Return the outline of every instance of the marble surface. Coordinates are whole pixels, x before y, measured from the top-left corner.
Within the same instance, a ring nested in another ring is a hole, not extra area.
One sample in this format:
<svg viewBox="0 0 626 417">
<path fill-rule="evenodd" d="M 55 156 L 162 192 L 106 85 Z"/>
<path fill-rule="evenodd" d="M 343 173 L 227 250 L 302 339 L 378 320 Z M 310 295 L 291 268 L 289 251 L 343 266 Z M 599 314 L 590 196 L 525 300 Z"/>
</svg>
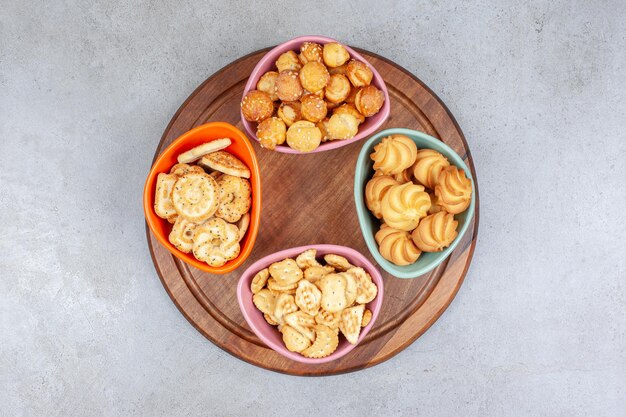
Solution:
<svg viewBox="0 0 626 417">
<path fill-rule="evenodd" d="M 256 415 L 409 416 L 619 416 L 626 410 L 626 176 L 626 2 L 616 1 L 479 1 L 468 4 L 437 1 L 343 2 L 321 0 L 307 10 L 290 1 L 140 2 L 5 1 L 0 8 L 0 285 L 0 416 Z M 171 116 L 196 86 L 221 67 L 246 53 L 310 32 L 328 35 L 390 58 L 417 75 L 441 97 L 455 115 L 471 146 L 481 193 L 481 226 L 473 264 L 455 301 L 429 331 L 398 356 L 374 368 L 347 375 L 314 379 L 284 376 L 256 368 L 226 354 L 200 335 L 175 308 L 157 278 L 147 247 L 140 195 L 155 147 Z"/>
</svg>

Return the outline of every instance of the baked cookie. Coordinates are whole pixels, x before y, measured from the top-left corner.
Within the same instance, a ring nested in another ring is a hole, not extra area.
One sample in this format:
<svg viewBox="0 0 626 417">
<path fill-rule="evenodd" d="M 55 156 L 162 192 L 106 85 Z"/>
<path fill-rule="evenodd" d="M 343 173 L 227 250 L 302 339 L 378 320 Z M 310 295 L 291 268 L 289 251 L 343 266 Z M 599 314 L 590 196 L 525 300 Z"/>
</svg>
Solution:
<svg viewBox="0 0 626 417">
<path fill-rule="evenodd" d="M 349 114 L 355 117 L 359 123 L 359 124 L 364 122 L 365 121 L 365 117 L 358 111 L 354 105 L 349 103 L 346 103 L 339 106 L 334 109 L 333 110 L 333 114 Z"/>
<path fill-rule="evenodd" d="M 410 231 L 416 228 L 420 220 L 425 217 L 430 206 L 430 197 L 424 190 L 424 186 L 409 183 L 391 186 L 385 194 L 382 200 L 381 207 L 381 211 L 384 222 L 388 225 L 399 230 Z"/>
<path fill-rule="evenodd" d="M 287 144 L 292 148 L 302 152 L 310 152 L 316 149 L 321 142 L 321 131 L 316 127 L 314 123 L 307 121 L 299 121 L 292 124 L 287 131 Z"/>
<path fill-rule="evenodd" d="M 244 178 L 223 174 L 217 182 L 219 189 L 219 207 L 215 213 L 215 217 L 222 218 L 230 223 L 234 223 L 240 220 L 240 218 L 250 210 L 251 204 L 251 190 L 250 183 Z"/>
<path fill-rule="evenodd" d="M 252 122 L 259 122 L 269 117 L 271 117 L 274 111 L 274 104 L 268 93 L 257 90 L 251 90 L 243 97 L 241 104 L 241 109 L 245 119 Z"/>
<path fill-rule="evenodd" d="M 408 232 L 392 228 L 385 224 L 382 224 L 380 230 L 375 234 L 375 239 L 379 246 L 379 253 L 387 260 L 398 266 L 402 266 L 412 264 L 418 259 L 421 254 L 421 250 L 417 247 Z"/>
<path fill-rule="evenodd" d="M 178 178 L 175 183 L 172 192 L 172 201 L 177 214 L 190 222 L 198 224 L 202 223 L 210 218 L 217 210 L 219 200 L 218 187 L 216 182 L 212 177 L 205 173 L 189 173 Z"/>
<path fill-rule="evenodd" d="M 369 85 L 360 89 L 355 96 L 354 103 L 358 111 L 366 117 L 370 117 L 379 112 L 383 105 L 385 100 L 384 93 L 373 85 Z"/>
<path fill-rule="evenodd" d="M 346 71 L 346 75 L 352 84 L 356 87 L 362 87 L 370 85 L 373 77 L 373 73 L 371 69 L 363 62 L 352 59 L 347 65 Z"/>
<path fill-rule="evenodd" d="M 276 93 L 275 84 L 276 80 L 278 77 L 279 73 L 275 71 L 269 71 L 262 75 L 257 83 L 256 89 L 263 92 L 267 93 L 270 97 L 273 102 L 279 99 Z"/>
<path fill-rule="evenodd" d="M 431 149 L 420 149 L 416 155 L 416 160 L 412 168 L 413 175 L 417 181 L 433 191 L 439 180 L 439 176 L 444 169 L 450 165 L 447 159 L 440 153 Z"/>
<path fill-rule="evenodd" d="M 350 59 L 350 55 L 343 45 L 335 42 L 331 42 L 324 45 L 323 50 L 323 59 L 325 64 L 330 67 L 338 67 L 346 63 Z"/>
<path fill-rule="evenodd" d="M 323 49 L 321 45 L 317 43 L 311 42 L 304 42 L 300 48 L 300 52 L 299 57 L 300 61 L 303 65 L 307 63 L 312 61 L 323 62 Z"/>
<path fill-rule="evenodd" d="M 428 216 L 421 220 L 416 229 L 412 232 L 411 236 L 417 248 L 425 252 L 438 252 L 449 246 L 453 242 L 457 235 L 457 230 L 458 223 L 454 218 L 453 214 L 447 213 L 444 210 Z"/>
<path fill-rule="evenodd" d="M 281 101 L 287 101 L 287 102 L 299 100 L 303 94 L 303 88 L 298 77 L 298 73 L 294 71 L 281 71 L 276 79 L 275 84 L 276 94 Z"/>
<path fill-rule="evenodd" d="M 239 232 L 236 226 L 228 223 L 219 218 L 211 218 L 205 223 L 197 227 L 194 232 L 193 243 L 193 253 L 196 258 L 214 267 L 220 267 L 230 260 L 234 259 L 238 256 L 240 251 L 239 238 Z"/>
<path fill-rule="evenodd" d="M 276 66 L 279 72 L 288 71 L 293 71 L 297 72 L 301 69 L 302 65 L 297 55 L 294 51 L 287 51 L 279 56 L 276 62 Z"/>
<path fill-rule="evenodd" d="M 345 75 L 341 74 L 332 74 L 327 85 L 325 89 L 325 98 L 329 101 L 333 103 L 339 103 L 345 100 L 348 96 L 352 88 L 349 79 Z"/>
<path fill-rule="evenodd" d="M 201 166 L 205 168 L 215 170 L 230 175 L 245 178 L 250 178 L 250 170 L 244 163 L 235 156 L 225 151 L 217 151 L 202 157 L 198 163 Z"/>
<path fill-rule="evenodd" d="M 331 116 L 326 127 L 328 135 L 333 139 L 352 139 L 358 132 L 359 121 L 351 114 L 345 113 L 338 113 Z"/>
<path fill-rule="evenodd" d="M 456 214 L 461 213 L 469 207 L 471 201 L 472 187 L 471 180 L 466 177 L 465 171 L 454 166 L 448 166 L 440 173 L 437 184 L 435 187 L 435 193 L 438 203 L 443 209 L 449 213 Z"/>
<path fill-rule="evenodd" d="M 302 119 L 301 110 L 301 104 L 298 100 L 293 102 L 283 102 L 278 109 L 277 114 L 286 125 L 288 127 L 294 123 Z"/>
<path fill-rule="evenodd" d="M 303 118 L 311 122 L 316 123 L 322 120 L 326 117 L 327 113 L 326 102 L 321 98 L 316 95 L 309 94 L 302 97 L 301 102 L 301 114 Z"/>
<path fill-rule="evenodd" d="M 400 184 L 393 177 L 385 175 L 376 176 L 369 180 L 367 184 L 366 183 L 365 194 L 366 206 L 372 213 L 378 219 L 382 218 L 381 205 L 383 197 L 391 187 Z"/>
<path fill-rule="evenodd" d="M 286 124 L 280 117 L 271 117 L 258 124 L 256 135 L 259 140 L 262 147 L 272 150 L 274 150 L 276 146 L 284 143 L 286 139 Z"/>
<path fill-rule="evenodd" d="M 311 92 L 316 93 L 322 91 L 323 96 L 323 90 L 330 80 L 330 76 L 326 67 L 322 63 L 315 61 L 311 61 L 304 65 L 299 72 L 299 79 L 303 88 Z"/>
<path fill-rule="evenodd" d="M 415 161 L 417 153 L 417 147 L 413 141 L 409 137 L 402 135 L 392 135 L 381 139 L 383 140 L 374 147 L 374 152 L 369 156 L 374 162 L 374 169 L 388 175 L 395 175 L 412 166 Z"/>
</svg>

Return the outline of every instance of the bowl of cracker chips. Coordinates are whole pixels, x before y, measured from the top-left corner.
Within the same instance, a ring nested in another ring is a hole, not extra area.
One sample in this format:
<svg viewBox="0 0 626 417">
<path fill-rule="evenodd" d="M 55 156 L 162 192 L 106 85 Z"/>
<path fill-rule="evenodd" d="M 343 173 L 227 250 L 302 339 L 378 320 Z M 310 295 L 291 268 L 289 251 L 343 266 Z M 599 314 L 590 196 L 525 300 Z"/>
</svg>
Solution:
<svg viewBox="0 0 626 417">
<path fill-rule="evenodd" d="M 222 122 L 212 122 L 194 128 L 173 141 L 155 160 L 146 180 L 143 197 L 144 214 L 149 228 L 159 242 L 177 258 L 203 271 L 215 274 L 228 273 L 240 266 L 250 255 L 258 233 L 261 209 L 261 184 L 259 168 L 253 147 L 243 132 L 230 124 Z"/>
<path fill-rule="evenodd" d="M 255 262 L 242 275 L 237 286 L 237 296 L 241 311 L 250 328 L 267 346 L 282 355 L 295 361 L 310 364 L 326 363 L 342 357 L 355 348 L 366 336 L 373 326 L 381 310 L 383 298 L 383 282 L 381 274 L 367 258 L 355 250 L 347 247 L 327 244 L 320 244 L 292 248 L 271 254 Z"/>
</svg>

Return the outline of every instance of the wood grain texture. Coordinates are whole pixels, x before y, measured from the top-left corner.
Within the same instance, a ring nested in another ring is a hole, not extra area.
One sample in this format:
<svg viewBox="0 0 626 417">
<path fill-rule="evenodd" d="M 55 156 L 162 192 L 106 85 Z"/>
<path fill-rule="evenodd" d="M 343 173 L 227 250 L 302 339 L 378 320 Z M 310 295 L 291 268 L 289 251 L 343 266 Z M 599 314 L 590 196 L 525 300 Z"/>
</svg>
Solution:
<svg viewBox="0 0 626 417">
<path fill-rule="evenodd" d="M 375 264 L 362 237 L 355 210 L 353 191 L 353 172 L 362 141 L 336 150 L 307 155 L 290 155 L 262 149 L 253 141 L 261 169 L 263 205 L 258 239 L 250 257 L 236 272 L 220 276 L 207 274 L 179 261 L 160 245 L 147 228 L 148 241 L 154 264 L 165 288 L 177 307 L 195 328 L 220 348 L 249 363 L 275 371 L 297 375 L 328 375 L 353 371 L 375 365 L 399 353 L 428 329 L 444 311 L 456 294 L 470 265 L 477 237 L 479 210 L 478 186 L 472 159 L 467 144 L 459 127 L 443 103 L 420 81 L 401 67 L 374 54 L 359 50 L 382 74 L 388 86 L 391 99 L 391 116 L 382 128 L 402 127 L 420 130 L 441 139 L 459 153 L 470 168 L 476 185 L 476 212 L 468 231 L 451 256 L 432 272 L 414 279 L 397 279 L 381 270 L 385 283 L 385 298 L 380 316 L 365 340 L 345 357 L 331 363 L 311 366 L 286 359 L 265 346 L 250 330 L 240 312 L 236 298 L 236 286 L 241 272 L 256 260 L 273 252 L 295 246 L 320 243 L 331 243 L 352 247 L 364 254 Z M 211 121 L 227 121 L 242 129 L 239 117 L 239 103 L 247 77 L 267 49 L 245 56 L 219 71 L 197 88 L 176 113 L 164 133 L 155 153 L 155 157 L 176 138 L 193 127 Z"/>
</svg>

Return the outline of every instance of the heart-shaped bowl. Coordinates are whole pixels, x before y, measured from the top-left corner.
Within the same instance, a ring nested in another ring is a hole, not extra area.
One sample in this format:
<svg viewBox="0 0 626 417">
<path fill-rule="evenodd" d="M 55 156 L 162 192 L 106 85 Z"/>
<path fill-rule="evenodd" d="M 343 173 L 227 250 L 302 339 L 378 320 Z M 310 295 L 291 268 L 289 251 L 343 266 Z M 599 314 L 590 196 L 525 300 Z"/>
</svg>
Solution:
<svg viewBox="0 0 626 417">
<path fill-rule="evenodd" d="M 307 153 L 320 152 L 335 149 L 349 144 L 362 139 L 370 135 L 380 128 L 388 118 L 390 113 L 390 103 L 388 90 L 382 77 L 372 65 L 360 54 L 346 45 L 342 43 L 350 55 L 350 57 L 363 62 L 372 70 L 373 75 L 372 84 L 384 93 L 385 99 L 383 106 L 378 113 L 371 117 L 366 118 L 365 122 L 360 125 L 357 135 L 351 139 L 328 141 L 320 144 L 318 148 L 313 151 Z M 339 41 L 327 37 L 310 35 L 296 38 L 281 44 L 270 50 L 257 64 L 252 71 L 247 82 L 243 93 L 242 98 L 251 90 L 255 89 L 259 79 L 266 71 L 276 70 L 275 63 L 278 58 L 281 54 L 290 50 L 299 51 L 301 44 L 305 42 L 312 42 L 323 44 Z M 241 120 L 248 136 L 258 141 L 256 134 L 257 123 L 247 121 L 241 112 Z M 284 144 L 276 146 L 275 151 L 293 154 L 299 154 L 303 153 Z"/>
<path fill-rule="evenodd" d="M 379 265 L 390 274 L 399 278 L 415 278 L 428 272 L 435 268 L 445 260 L 455 248 L 468 228 L 474 213 L 476 191 L 471 172 L 460 156 L 450 147 L 438 139 L 419 131 L 402 128 L 390 128 L 373 135 L 362 147 L 356 163 L 354 182 L 354 192 L 357 215 L 362 233 L 369 250 Z M 454 241 L 446 248 L 440 252 L 427 253 L 423 252 L 415 263 L 404 266 L 398 266 L 386 260 L 380 253 L 374 237 L 380 226 L 380 221 L 367 209 L 364 193 L 366 185 L 374 173 L 373 162 L 370 157 L 374 147 L 384 138 L 395 134 L 402 134 L 412 139 L 416 144 L 418 149 L 426 148 L 436 150 L 445 156 L 451 164 L 463 170 L 472 183 L 472 192 L 470 205 L 465 211 L 454 216 L 458 223 L 458 234 Z"/>
<path fill-rule="evenodd" d="M 345 356 L 363 340 L 374 325 L 382 307 L 383 297 L 383 279 L 376 267 L 362 254 L 351 248 L 328 244 L 318 244 L 291 248 L 271 254 L 253 263 L 242 275 L 238 283 L 237 296 L 241 311 L 246 321 L 255 334 L 269 347 L 280 354 L 295 361 L 308 364 L 319 364 L 329 362 Z M 308 249 L 316 249 L 318 258 L 328 254 L 336 254 L 345 257 L 352 265 L 361 267 L 371 275 L 373 283 L 378 287 L 377 295 L 371 302 L 367 304 L 367 308 L 372 311 L 372 317 L 368 325 L 361 329 L 357 345 L 352 345 L 340 334 L 339 346 L 333 353 L 326 357 L 318 359 L 307 358 L 298 353 L 289 351 L 285 346 L 281 334 L 276 327 L 268 324 L 264 318 L 263 313 L 256 308 L 252 300 L 253 295 L 250 286 L 252 280 L 256 273 L 274 263 L 287 258 L 293 258 Z"/>
<path fill-rule="evenodd" d="M 189 264 L 203 271 L 214 274 L 222 274 L 230 272 L 237 268 L 247 259 L 253 248 L 257 235 L 259 226 L 261 209 L 261 183 L 259 167 L 253 147 L 243 132 L 232 125 L 224 122 L 211 122 L 197 127 L 185 133 L 171 143 L 156 159 L 149 173 L 144 187 L 143 200 L 144 214 L 149 227 L 161 244 L 176 257 Z M 184 253 L 171 244 L 168 239 L 172 226 L 168 221 L 157 216 L 154 210 L 154 200 L 157 178 L 159 173 L 169 173 L 172 166 L 176 164 L 178 155 L 199 145 L 220 138 L 230 138 L 232 143 L 225 150 L 240 159 L 250 170 L 251 175 L 249 179 L 252 193 L 252 202 L 250 210 L 250 223 L 247 233 L 240 243 L 241 247 L 239 256 L 220 267 L 213 267 L 195 258 L 192 253 Z"/>
</svg>

